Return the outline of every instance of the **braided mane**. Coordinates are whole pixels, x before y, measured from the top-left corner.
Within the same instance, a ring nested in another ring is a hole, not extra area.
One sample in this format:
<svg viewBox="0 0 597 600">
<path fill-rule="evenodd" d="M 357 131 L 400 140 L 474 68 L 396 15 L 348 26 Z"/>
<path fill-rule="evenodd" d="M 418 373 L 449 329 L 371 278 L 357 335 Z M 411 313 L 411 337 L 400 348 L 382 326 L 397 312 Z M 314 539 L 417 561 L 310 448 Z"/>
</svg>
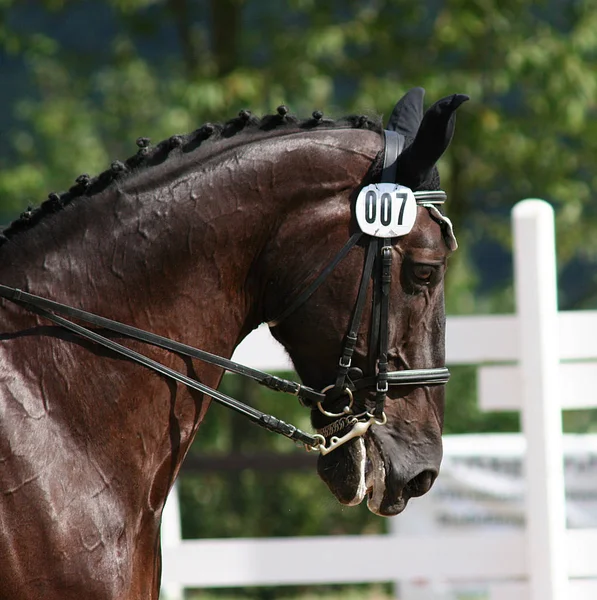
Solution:
<svg viewBox="0 0 597 600">
<path fill-rule="evenodd" d="M 45 215 L 55 213 L 78 198 L 93 196 L 103 191 L 116 181 L 123 181 L 132 174 L 161 164 L 168 159 L 174 160 L 176 156 L 194 151 L 207 141 L 211 143 L 229 138 L 241 132 L 256 133 L 285 129 L 344 128 L 367 129 L 381 133 L 382 126 L 379 119 L 373 120 L 363 115 L 352 115 L 336 120 L 324 118 L 322 111 L 313 111 L 311 118 L 300 119 L 290 114 L 287 107 L 283 105 L 278 107 L 276 113 L 258 118 L 247 110 L 241 110 L 237 116 L 224 123 L 206 123 L 189 134 L 175 135 L 152 147 L 149 138 L 141 137 L 135 141 L 139 149 L 137 153 L 124 161 L 116 160 L 110 164 L 110 168 L 94 177 L 84 174 L 77 177 L 74 184 L 68 191 L 59 193 L 52 192 L 44 202 L 37 208 L 30 207 L 0 233 L 0 246 L 21 231 L 27 230 L 43 219 Z M 170 153 L 176 149 L 181 151 L 174 156 Z"/>
</svg>

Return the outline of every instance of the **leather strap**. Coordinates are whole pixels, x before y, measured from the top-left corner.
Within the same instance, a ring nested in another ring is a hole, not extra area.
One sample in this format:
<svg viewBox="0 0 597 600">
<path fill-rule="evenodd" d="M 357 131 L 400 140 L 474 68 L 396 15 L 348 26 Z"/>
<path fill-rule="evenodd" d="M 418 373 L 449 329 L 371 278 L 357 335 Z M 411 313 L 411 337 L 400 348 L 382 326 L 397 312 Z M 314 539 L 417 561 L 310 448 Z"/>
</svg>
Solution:
<svg viewBox="0 0 597 600">
<path fill-rule="evenodd" d="M 384 130 L 385 149 L 384 158 L 384 163 L 380 182 L 395 183 L 397 174 L 397 162 L 398 156 L 402 153 L 404 145 L 405 137 L 401 134 L 395 131 L 389 130 Z"/>
<path fill-rule="evenodd" d="M 323 269 L 312 283 L 306 288 L 276 317 L 266 322 L 270 328 L 276 327 L 306 301 L 319 287 L 325 280 L 332 271 L 356 244 L 362 236 L 362 232 L 357 232 L 352 235 L 348 241 L 329 264 Z"/>
<path fill-rule="evenodd" d="M 369 353 L 368 355 L 370 359 L 369 370 L 375 372 L 377 360 L 377 352 L 379 345 L 380 315 L 381 289 L 375 282 L 379 281 L 381 268 L 381 257 L 379 250 L 381 243 L 381 239 L 375 237 L 376 247 L 376 257 L 373 276 L 374 280 L 372 302 L 372 313 L 369 336 Z"/>
<path fill-rule="evenodd" d="M 447 367 L 440 367 L 436 368 L 420 369 L 394 371 L 388 372 L 388 387 L 401 386 L 418 386 L 422 385 L 427 386 L 445 385 L 448 381 L 450 377 L 450 373 Z M 357 391 L 369 388 L 375 386 L 377 380 L 376 376 L 370 376 L 353 381 L 351 387 L 352 391 Z"/>
<path fill-rule="evenodd" d="M 340 394 L 344 389 L 345 380 L 351 365 L 352 356 L 355 348 L 358 337 L 358 333 L 366 300 L 366 295 L 372 275 L 377 246 L 376 239 L 371 237 L 368 246 L 359 289 L 356 302 L 351 321 L 339 363 L 336 380 L 333 391 L 334 394 Z"/>
<path fill-rule="evenodd" d="M 4 285 L 0 285 L 0 296 L 22 305 L 31 310 L 36 308 L 60 314 L 66 317 L 76 319 L 104 329 L 166 349 L 191 358 L 195 358 L 222 368 L 228 371 L 248 377 L 271 389 L 295 395 L 309 403 L 325 400 L 325 395 L 301 384 L 283 379 L 224 358 L 153 333 L 149 332 L 69 306 Z"/>
<path fill-rule="evenodd" d="M 39 307 L 20 300 L 9 298 L 18 304 L 62 327 L 109 349 L 114 352 L 179 383 L 208 395 L 217 402 L 241 414 L 262 427 L 313 447 L 319 446 L 320 442 L 320 437 L 305 432 L 295 427 L 226 395 L 194 379 L 188 377 L 172 369 L 99 334 Z"/>
</svg>

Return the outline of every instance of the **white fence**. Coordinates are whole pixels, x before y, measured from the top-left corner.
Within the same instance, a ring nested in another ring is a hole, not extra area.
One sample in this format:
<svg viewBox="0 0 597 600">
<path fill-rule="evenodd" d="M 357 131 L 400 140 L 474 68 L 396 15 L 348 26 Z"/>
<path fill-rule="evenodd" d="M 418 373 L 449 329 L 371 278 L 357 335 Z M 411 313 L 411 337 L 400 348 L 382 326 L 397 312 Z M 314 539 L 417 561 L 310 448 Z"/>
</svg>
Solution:
<svg viewBox="0 0 597 600">
<path fill-rule="evenodd" d="M 449 588 L 465 581 L 486 581 L 490 600 L 590 600 L 597 598 L 597 529 L 566 529 L 561 409 L 597 407 L 597 311 L 557 312 L 553 215 L 551 207 L 541 200 L 526 200 L 515 206 L 513 217 L 517 315 L 450 317 L 447 324 L 447 364 L 479 364 L 478 382 L 481 407 L 493 410 L 521 410 L 524 439 L 525 505 L 525 529 L 490 529 L 437 532 L 424 515 L 432 494 L 412 502 L 402 516 L 392 520 L 392 534 L 381 536 L 356 536 L 273 539 L 181 540 L 176 502 L 169 502 L 164 519 L 163 562 L 164 592 L 174 598 L 181 587 L 216 587 L 393 581 L 400 584 L 400 599 L 448 598 Z M 240 346 L 235 357 L 243 362 L 268 369 L 289 368 L 288 358 L 260 329 Z M 446 462 L 451 455 L 450 440 L 446 440 Z M 414 585 L 415 581 L 430 582 L 428 586 Z"/>
</svg>

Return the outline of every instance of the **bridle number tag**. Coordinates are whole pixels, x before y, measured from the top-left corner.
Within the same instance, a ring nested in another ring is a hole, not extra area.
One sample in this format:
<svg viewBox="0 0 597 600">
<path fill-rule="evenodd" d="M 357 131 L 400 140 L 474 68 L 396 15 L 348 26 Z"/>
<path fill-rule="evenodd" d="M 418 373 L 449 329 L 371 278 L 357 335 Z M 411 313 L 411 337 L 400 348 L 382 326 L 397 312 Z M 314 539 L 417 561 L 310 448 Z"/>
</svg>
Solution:
<svg viewBox="0 0 597 600">
<path fill-rule="evenodd" d="M 379 183 L 366 186 L 359 192 L 355 206 L 356 217 L 360 228 L 365 234 L 377 237 L 386 238 L 403 236 L 409 233 L 412 229 L 416 220 L 417 212 L 417 203 L 413 192 L 410 188 L 394 183 Z"/>
</svg>

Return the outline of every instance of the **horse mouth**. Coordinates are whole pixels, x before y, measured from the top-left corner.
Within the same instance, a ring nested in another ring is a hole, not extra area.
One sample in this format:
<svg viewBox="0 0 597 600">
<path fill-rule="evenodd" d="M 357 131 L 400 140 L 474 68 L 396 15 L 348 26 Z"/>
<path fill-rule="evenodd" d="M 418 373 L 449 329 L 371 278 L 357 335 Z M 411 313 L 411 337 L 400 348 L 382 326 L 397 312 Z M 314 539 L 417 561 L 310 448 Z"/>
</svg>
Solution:
<svg viewBox="0 0 597 600">
<path fill-rule="evenodd" d="M 386 467 L 381 453 L 377 448 L 374 442 L 368 438 L 358 438 L 327 457 L 321 457 L 318 466 L 319 474 L 328 486 L 330 490 L 343 505 L 354 506 L 360 504 L 366 497 L 368 507 L 371 512 L 379 516 L 388 516 L 397 514 L 405 508 L 406 503 L 401 497 L 391 502 L 393 509 L 389 512 L 384 508 L 388 503 L 386 499 Z"/>
<path fill-rule="evenodd" d="M 319 467 L 320 476 L 324 479 L 331 491 L 342 504 L 353 506 L 359 504 L 366 498 L 368 510 L 377 515 L 386 517 L 398 515 L 405 509 L 410 498 L 423 495 L 430 489 L 439 471 L 435 468 L 422 469 L 411 478 L 405 473 L 399 474 L 400 470 L 388 463 L 375 436 L 369 434 L 346 445 L 344 452 L 333 458 L 321 457 Z M 332 472 L 340 476 L 331 477 Z"/>
<path fill-rule="evenodd" d="M 410 471 L 406 468 L 403 472 L 398 471 L 386 462 L 380 448 L 376 442 L 375 436 L 371 436 L 367 440 L 368 469 L 366 471 L 367 505 L 370 511 L 379 516 L 394 516 L 404 511 L 410 499 L 424 495 L 430 490 L 438 475 L 439 468 L 430 463 L 425 462 L 425 468 L 416 468 Z"/>
</svg>

